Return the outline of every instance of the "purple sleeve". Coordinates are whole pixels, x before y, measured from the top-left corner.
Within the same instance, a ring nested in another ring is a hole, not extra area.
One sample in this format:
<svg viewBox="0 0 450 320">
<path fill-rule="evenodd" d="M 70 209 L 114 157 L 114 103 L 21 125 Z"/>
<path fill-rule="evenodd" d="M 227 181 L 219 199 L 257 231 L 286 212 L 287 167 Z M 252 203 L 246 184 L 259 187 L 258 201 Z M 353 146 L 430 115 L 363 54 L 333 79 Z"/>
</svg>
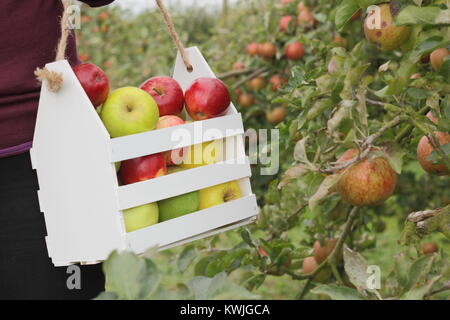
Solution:
<svg viewBox="0 0 450 320">
<path fill-rule="evenodd" d="M 82 0 L 80 1 L 87 4 L 91 7 L 99 7 L 107 5 L 113 2 L 115 0 Z"/>
</svg>

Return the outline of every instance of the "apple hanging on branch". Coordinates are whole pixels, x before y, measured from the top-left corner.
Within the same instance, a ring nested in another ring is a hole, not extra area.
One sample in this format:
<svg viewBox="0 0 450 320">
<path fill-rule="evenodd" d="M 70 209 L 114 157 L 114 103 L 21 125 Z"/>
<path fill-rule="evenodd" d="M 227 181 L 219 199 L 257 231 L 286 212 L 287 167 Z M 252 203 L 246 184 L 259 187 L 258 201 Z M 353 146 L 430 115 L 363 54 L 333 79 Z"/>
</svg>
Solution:
<svg viewBox="0 0 450 320">
<path fill-rule="evenodd" d="M 370 154 L 365 158 L 348 168 L 346 170 L 340 178 L 337 184 L 337 190 L 345 202 L 357 206 L 369 206 L 382 204 L 385 200 L 391 196 L 394 191 L 397 181 L 397 175 L 387 160 L 381 157 L 377 157 L 369 160 Z M 359 152 L 357 149 L 348 149 L 336 163 L 343 163 L 353 159 L 358 156 Z"/>
</svg>

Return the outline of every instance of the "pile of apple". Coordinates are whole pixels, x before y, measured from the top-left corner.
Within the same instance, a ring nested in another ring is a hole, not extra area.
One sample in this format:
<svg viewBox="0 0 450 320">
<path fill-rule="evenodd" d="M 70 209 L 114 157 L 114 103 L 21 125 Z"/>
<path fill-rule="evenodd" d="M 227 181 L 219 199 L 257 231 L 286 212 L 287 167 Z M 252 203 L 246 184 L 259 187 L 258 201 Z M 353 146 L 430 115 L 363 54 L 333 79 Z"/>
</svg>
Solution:
<svg viewBox="0 0 450 320">
<path fill-rule="evenodd" d="M 102 69 L 91 63 L 82 63 L 73 68 L 75 74 L 112 138 L 124 136 L 181 125 L 193 121 L 199 121 L 219 117 L 225 114 L 230 105 L 230 94 L 223 82 L 215 78 L 197 78 L 184 93 L 177 81 L 171 77 L 163 76 L 150 78 L 139 87 L 123 87 L 110 92 L 108 77 Z M 127 233 L 207 208 L 240 198 L 242 194 L 237 181 L 233 181 L 167 199 L 133 208 L 124 211 L 124 219 Z M 221 160 L 218 152 L 213 151 L 210 155 L 205 154 L 205 147 L 213 142 L 202 144 L 203 148 L 189 147 L 145 156 L 116 163 L 119 184 L 125 185 L 144 181 L 180 171 L 213 163 Z M 202 159 L 201 163 L 194 163 L 194 159 Z M 185 110 L 191 120 L 186 121 L 186 115 Z"/>
</svg>

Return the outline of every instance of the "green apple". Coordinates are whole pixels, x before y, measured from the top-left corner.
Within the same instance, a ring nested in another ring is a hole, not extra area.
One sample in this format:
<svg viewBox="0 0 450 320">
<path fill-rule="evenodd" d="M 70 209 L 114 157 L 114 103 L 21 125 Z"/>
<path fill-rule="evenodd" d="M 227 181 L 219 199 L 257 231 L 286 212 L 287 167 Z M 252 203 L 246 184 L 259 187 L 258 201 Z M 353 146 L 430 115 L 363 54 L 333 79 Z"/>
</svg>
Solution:
<svg viewBox="0 0 450 320">
<path fill-rule="evenodd" d="M 155 101 L 152 96 L 143 90 L 135 87 L 125 87 L 116 90 L 111 93 L 102 107 L 100 116 L 105 126 L 112 138 L 134 134 L 153 130 L 156 128 L 159 117 L 159 110 Z"/>
<path fill-rule="evenodd" d="M 114 163 L 115 167 L 116 173 L 119 172 L 119 171 L 121 167 L 121 162 L 116 162 Z"/>
<path fill-rule="evenodd" d="M 237 181 L 233 181 L 200 190 L 200 210 L 204 209 L 225 203 L 242 197 L 242 193 L 240 189 L 239 185 Z"/>
<path fill-rule="evenodd" d="M 130 232 L 150 226 L 158 223 L 159 217 L 159 210 L 157 202 L 148 204 L 129 209 L 123 211 L 124 216 L 124 220 L 126 228 L 126 232 Z"/>
<path fill-rule="evenodd" d="M 189 193 L 162 200 L 158 202 L 160 215 L 160 222 L 165 221 L 179 217 L 191 213 L 198 211 L 200 198 L 200 191 L 195 191 Z"/>
</svg>

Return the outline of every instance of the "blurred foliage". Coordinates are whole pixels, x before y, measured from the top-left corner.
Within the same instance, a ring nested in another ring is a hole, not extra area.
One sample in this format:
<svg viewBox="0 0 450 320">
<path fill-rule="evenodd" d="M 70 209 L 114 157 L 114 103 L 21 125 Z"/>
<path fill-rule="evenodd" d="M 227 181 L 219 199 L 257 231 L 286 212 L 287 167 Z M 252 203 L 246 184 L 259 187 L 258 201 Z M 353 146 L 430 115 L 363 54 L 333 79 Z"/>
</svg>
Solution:
<svg viewBox="0 0 450 320">
<path fill-rule="evenodd" d="M 302 296 L 312 299 L 446 299 L 450 291 L 438 291 L 449 279 L 449 240 L 440 234 L 427 235 L 422 241 L 435 241 L 441 249 L 433 255 L 424 255 L 418 243 L 398 244 L 406 216 L 411 212 L 442 207 L 450 204 L 449 176 L 438 177 L 425 173 L 417 161 L 416 151 L 418 142 L 425 132 L 449 130 L 450 109 L 449 58 L 440 72 L 433 71 L 426 58 L 432 50 L 450 45 L 450 31 L 444 15 L 449 12 L 445 1 L 390 1 L 401 8 L 398 22 L 411 25 L 411 37 L 402 47 L 390 52 L 380 51 L 365 40 L 361 18 L 350 19 L 357 10 L 365 10 L 369 5 L 386 1 L 358 0 L 305 1 L 317 21 L 317 26 L 291 26 L 287 33 L 279 30 L 279 19 L 285 15 L 298 16 L 297 0 L 282 6 L 275 0 L 242 0 L 222 14 L 195 8 L 171 8 L 171 13 L 184 45 L 198 45 L 217 74 L 229 72 L 237 61 L 247 69 L 261 70 L 266 83 L 263 89 L 253 90 L 243 79 L 249 74 L 225 78 L 230 88 L 240 84 L 232 93 L 236 101 L 243 94 L 251 94 L 256 101 L 250 106 L 236 105 L 243 116 L 246 128 L 280 130 L 280 172 L 274 176 L 260 176 L 261 165 L 253 165 L 252 186 L 262 210 L 258 222 L 247 227 L 152 255 L 151 259 L 114 254 L 104 267 L 108 279 L 114 280 L 113 272 L 125 272 L 133 262 L 139 279 L 147 279 L 146 272 L 159 275 L 151 278 L 150 290 L 141 282 L 130 297 L 122 294 L 128 290 L 114 283 L 103 296 L 107 298 L 215 298 L 220 291 L 222 298 L 269 298 L 284 299 Z M 136 16 L 114 7 L 95 10 L 83 8 L 82 27 L 78 35 L 80 57 L 103 67 L 108 74 L 114 87 L 138 85 L 151 76 L 171 73 L 176 51 L 158 10 L 143 12 Z M 313 242 L 340 237 L 352 206 L 344 203 L 328 184 L 332 182 L 322 170 L 331 166 L 347 148 L 360 147 L 367 137 L 377 132 L 398 115 L 405 116 L 403 124 L 390 127 L 373 144 L 399 173 L 396 191 L 383 205 L 359 209 L 344 245 L 344 260 L 333 264 L 337 272 L 323 281 L 309 280 L 302 271 L 303 258 L 313 255 Z M 269 59 L 248 56 L 244 50 L 250 42 L 264 43 L 268 41 L 276 45 L 276 56 Z M 368 265 L 377 265 L 381 268 L 382 286 L 379 291 L 363 287 L 362 270 Z M 302 42 L 306 52 L 302 60 L 292 61 L 285 59 L 284 47 L 294 41 Z M 268 121 L 270 112 L 280 106 L 286 109 L 286 115 L 279 124 Z M 276 91 L 267 83 L 272 75 L 280 75 L 289 81 Z M 431 123 L 424 115 L 429 109 L 441 119 L 437 124 Z M 329 63 L 336 62 L 337 72 L 329 72 Z M 156 272 L 154 262 L 162 269 Z M 420 78 L 410 79 L 417 72 Z"/>
</svg>

